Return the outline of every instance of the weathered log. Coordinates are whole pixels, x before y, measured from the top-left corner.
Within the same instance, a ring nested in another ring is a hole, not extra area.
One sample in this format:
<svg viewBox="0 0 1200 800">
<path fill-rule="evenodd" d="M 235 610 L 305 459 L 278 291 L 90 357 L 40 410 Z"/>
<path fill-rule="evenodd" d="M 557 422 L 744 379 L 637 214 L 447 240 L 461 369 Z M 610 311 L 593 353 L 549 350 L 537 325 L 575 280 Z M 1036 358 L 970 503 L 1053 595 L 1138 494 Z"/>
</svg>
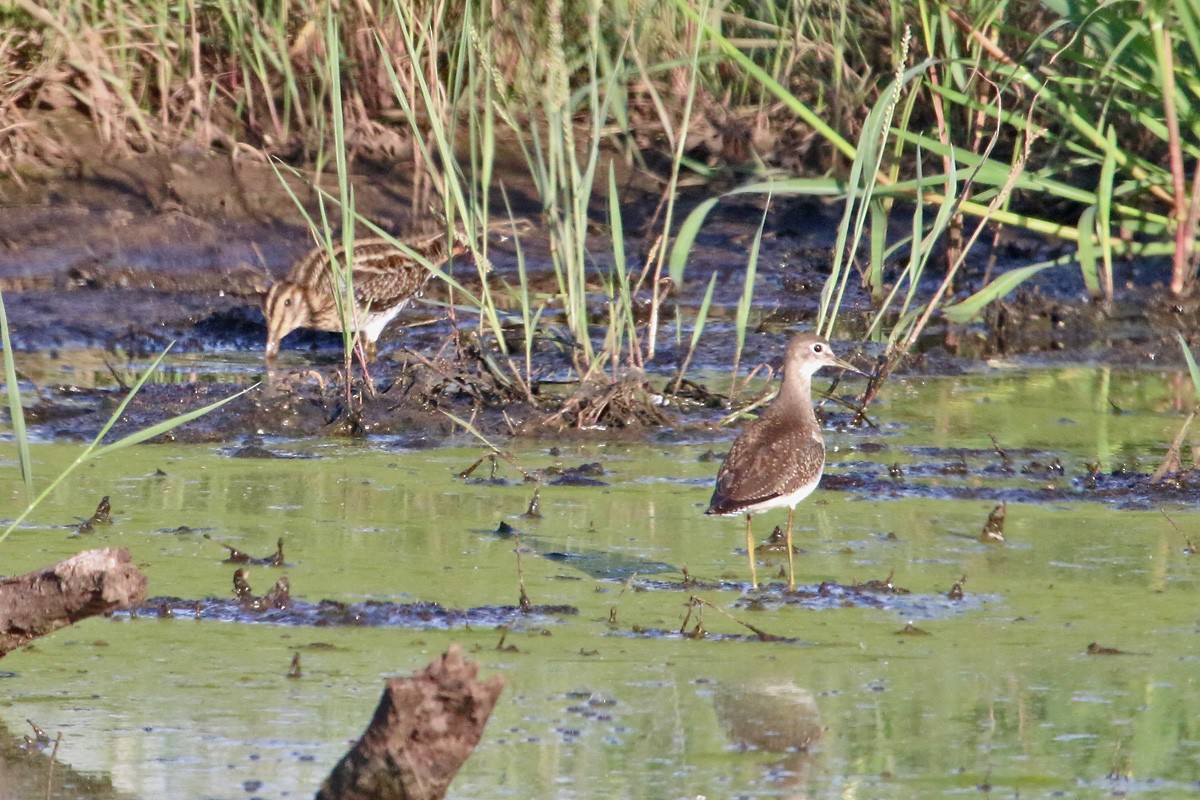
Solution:
<svg viewBox="0 0 1200 800">
<path fill-rule="evenodd" d="M 132 564 L 129 552 L 121 547 L 85 551 L 55 565 L 22 575 L 0 579 L 0 657 L 36 639 L 84 618 L 144 603 L 148 579 Z"/>
<path fill-rule="evenodd" d="M 453 778 L 477 744 L 505 683 L 500 675 L 482 682 L 476 681 L 477 665 L 462 658 L 459 647 L 453 644 L 447 652 L 411 677 L 390 679 L 374 716 L 362 737 L 339 762 L 316 795 L 317 800 L 437 800 L 443 798 Z"/>
</svg>

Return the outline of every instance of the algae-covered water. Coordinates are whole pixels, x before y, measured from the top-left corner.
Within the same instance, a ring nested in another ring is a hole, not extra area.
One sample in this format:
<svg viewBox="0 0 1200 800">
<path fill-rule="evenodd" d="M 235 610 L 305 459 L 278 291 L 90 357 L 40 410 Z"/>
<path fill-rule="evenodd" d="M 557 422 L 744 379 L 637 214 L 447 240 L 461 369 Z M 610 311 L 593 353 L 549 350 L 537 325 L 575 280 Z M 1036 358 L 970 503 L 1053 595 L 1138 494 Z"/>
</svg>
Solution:
<svg viewBox="0 0 1200 800">
<path fill-rule="evenodd" d="M 386 677 L 418 670 L 453 643 L 508 684 L 480 746 L 451 788 L 455 798 L 952 797 L 989 788 L 1005 797 L 1187 797 L 1200 790 L 1200 557 L 1187 554 L 1200 535 L 1195 509 L 1169 495 L 1126 493 L 1087 477 L 1154 470 L 1193 400 L 1176 374 L 1085 369 L 1019 371 L 1000 368 L 962 377 L 894 380 L 871 411 L 876 429 L 827 432 L 829 484 L 797 509 L 797 578 L 803 588 L 888 580 L 909 593 L 783 604 L 778 583 L 748 605 L 741 520 L 703 517 L 722 441 L 605 444 L 505 441 L 523 470 L 600 463 L 591 485 L 541 485 L 539 520 L 524 515 L 536 488 L 503 461 L 490 481 L 485 463 L 469 480 L 457 475 L 485 452 L 468 438 L 433 450 L 399 450 L 387 442 L 264 441 L 280 458 L 234 458 L 240 446 L 141 446 L 79 470 L 25 528 L 0 545 L 0 573 L 17 574 L 98 545 L 129 547 L 154 596 L 231 599 L 233 566 L 216 539 L 263 557 L 283 538 L 286 567 L 252 566 L 248 579 L 259 594 L 285 574 L 300 605 L 328 600 L 363 606 L 432 602 L 478 615 L 406 626 L 275 624 L 184 613 L 86 620 L 3 660 L 0 724 L 19 736 L 30 718 L 53 736 L 60 731 L 58 781 L 105 776 L 120 796 L 147 798 L 308 798 L 370 717 Z M 46 441 L 34 445 L 39 481 L 73 460 L 81 445 Z M 1008 501 L 1004 544 L 979 542 L 983 521 L 1000 500 Z M 7 509 L 24 502 L 10 443 L 0 464 Z M 103 495 L 111 496 L 114 522 L 82 537 L 74 531 Z M 578 613 L 520 614 L 518 569 L 532 604 L 573 607 Z M 785 514 L 756 517 L 760 541 Z M 286 678 L 294 653 L 299 653 L 303 676 Z M 739 620 L 780 638 L 761 642 Z M 965 576 L 961 601 L 946 595 Z M 759 570 L 777 581 L 777 564 Z"/>
</svg>

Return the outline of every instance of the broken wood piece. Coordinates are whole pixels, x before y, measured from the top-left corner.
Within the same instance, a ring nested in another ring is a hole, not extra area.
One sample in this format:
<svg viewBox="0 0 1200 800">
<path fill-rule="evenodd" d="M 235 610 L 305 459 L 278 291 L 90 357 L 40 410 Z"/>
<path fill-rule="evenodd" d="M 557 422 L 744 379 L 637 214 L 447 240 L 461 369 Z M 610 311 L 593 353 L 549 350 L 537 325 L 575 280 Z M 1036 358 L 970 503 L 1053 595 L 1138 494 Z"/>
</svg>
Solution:
<svg viewBox="0 0 1200 800">
<path fill-rule="evenodd" d="M 131 607 L 145 601 L 148 578 L 132 564 L 129 552 L 123 548 L 105 548 L 84 551 L 55 565 L 22 575 L 0 579 L 0 657 L 38 638 L 85 618 Z"/>
<path fill-rule="evenodd" d="M 476 680 L 478 665 L 463 658 L 458 645 L 452 645 L 448 651 L 411 677 L 390 679 L 366 732 L 334 768 L 316 796 L 317 800 L 441 800 L 455 775 L 476 746 L 505 683 L 500 675 L 481 682 Z"/>
</svg>

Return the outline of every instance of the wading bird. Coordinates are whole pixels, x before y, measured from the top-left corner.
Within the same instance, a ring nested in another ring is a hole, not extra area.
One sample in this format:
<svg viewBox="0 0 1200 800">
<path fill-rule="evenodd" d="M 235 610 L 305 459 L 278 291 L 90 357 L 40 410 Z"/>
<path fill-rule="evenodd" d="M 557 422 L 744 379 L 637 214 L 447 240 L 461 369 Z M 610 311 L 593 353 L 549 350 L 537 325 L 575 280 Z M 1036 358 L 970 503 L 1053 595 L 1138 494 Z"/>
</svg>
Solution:
<svg viewBox="0 0 1200 800">
<path fill-rule="evenodd" d="M 706 515 L 745 515 L 747 548 L 753 588 L 757 588 L 754 542 L 751 531 L 751 516 L 756 513 L 785 506 L 789 508 L 786 532 L 789 590 L 795 590 L 792 538 L 794 507 L 816 488 L 823 473 L 825 454 L 822 433 L 812 406 L 811 383 L 813 375 L 823 367 L 829 366 L 862 373 L 835 355 L 829 342 L 813 334 L 801 333 L 793 337 L 788 345 L 784 361 L 782 386 L 778 395 L 764 413 L 737 437 L 718 473 L 714 492 Z"/>
<path fill-rule="evenodd" d="M 374 355 L 375 343 L 383 329 L 411 299 L 419 295 L 431 275 L 429 269 L 418 260 L 382 239 L 358 239 L 353 248 L 352 266 L 354 302 L 349 323 L 357 328 L 370 355 Z M 343 331 L 335 292 L 333 263 L 345 264 L 345 248 L 339 245 L 331 251 L 318 246 L 293 267 L 287 277 L 270 287 L 263 306 L 268 332 L 264 358 L 270 361 L 277 357 L 281 339 L 299 327 L 327 331 Z M 465 236 L 448 240 L 445 233 L 406 243 L 408 247 L 438 268 L 452 257 L 464 254 L 468 250 Z"/>
</svg>

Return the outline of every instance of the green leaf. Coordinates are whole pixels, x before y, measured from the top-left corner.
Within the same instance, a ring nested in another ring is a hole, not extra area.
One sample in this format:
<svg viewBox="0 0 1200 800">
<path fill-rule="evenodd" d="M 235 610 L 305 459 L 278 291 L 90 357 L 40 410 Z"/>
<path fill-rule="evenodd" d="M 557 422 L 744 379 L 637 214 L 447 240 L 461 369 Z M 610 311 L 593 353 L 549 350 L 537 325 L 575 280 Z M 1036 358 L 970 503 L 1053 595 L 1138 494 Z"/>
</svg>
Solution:
<svg viewBox="0 0 1200 800">
<path fill-rule="evenodd" d="M 669 261 L 669 278 L 678 286 L 682 285 L 684 272 L 691 249 L 707 215 L 721 198 L 717 197 L 705 201 L 692 211 L 684 221 L 677 232 Z"/>
<path fill-rule="evenodd" d="M 1078 240 L 1077 255 L 1086 288 L 1091 297 L 1099 297 L 1101 293 L 1099 274 L 1099 262 L 1095 239 L 1095 220 L 1098 209 L 1096 205 L 1091 205 L 1081 214 L 1078 224 Z"/>
<path fill-rule="evenodd" d="M 170 431 L 213 411 L 238 398 L 257 387 L 260 383 L 256 383 L 234 394 L 197 409 L 192 410 L 146 428 L 127 435 L 116 441 L 95 450 L 91 455 L 93 459 L 148 440 Z"/>
<path fill-rule="evenodd" d="M 1196 394 L 1200 398 L 1200 369 L 1182 334 L 1177 332 L 1176 334 L 1181 346 L 1186 361 Z"/>
<path fill-rule="evenodd" d="M 1025 281 L 1046 269 L 1068 263 L 1073 259 L 1066 257 L 1039 263 L 1010 271 L 998 277 L 982 289 L 959 303 L 943 308 L 943 315 L 952 322 L 965 323 L 975 320 L 988 304 L 1005 296 Z"/>
<path fill-rule="evenodd" d="M 28 437 L 15 367 L 15 361 L 9 333 L 9 328 L 2 294 L 0 294 L 0 337 L 3 345 L 4 369 L 11 422 L 18 450 L 18 459 L 21 475 L 27 492 L 27 501 L 33 501 L 34 495 L 32 464 Z"/>
<path fill-rule="evenodd" d="M 705 219 L 717 203 L 723 198 L 745 194 L 799 195 L 818 196 L 840 196 L 846 192 L 846 183 L 830 178 L 804 179 L 799 178 L 776 181 L 762 181 L 738 187 L 720 196 L 705 201 L 696 207 L 686 218 L 676 234 L 670 257 L 668 274 L 673 282 L 681 284 L 688 257 Z"/>
</svg>

